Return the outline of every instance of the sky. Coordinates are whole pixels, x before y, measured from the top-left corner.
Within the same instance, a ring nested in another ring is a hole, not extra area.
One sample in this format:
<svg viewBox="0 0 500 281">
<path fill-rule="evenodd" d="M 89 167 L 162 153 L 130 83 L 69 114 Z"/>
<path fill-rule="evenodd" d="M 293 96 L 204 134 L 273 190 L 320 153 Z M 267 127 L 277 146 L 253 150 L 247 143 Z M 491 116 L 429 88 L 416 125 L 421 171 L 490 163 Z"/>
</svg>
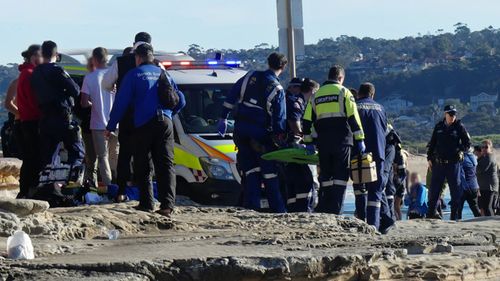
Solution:
<svg viewBox="0 0 500 281">
<path fill-rule="evenodd" d="M 159 50 L 172 51 L 187 51 L 189 45 L 195 43 L 207 48 L 231 49 L 249 48 L 262 43 L 278 46 L 276 0 L 143 0 L 129 1 L 109 0 L 0 0 L 0 64 L 17 63 L 21 60 L 20 53 L 33 43 L 39 43 L 49 39 L 57 42 L 61 51 L 80 48 L 93 48 L 99 46 L 121 49 L 131 44 L 135 33 L 145 30 L 152 35 L 155 48 Z M 500 0 L 343 0 L 303 0 L 303 12 L 305 43 L 314 43 L 323 38 L 335 38 L 341 35 L 394 39 L 421 34 L 435 34 L 438 29 L 453 31 L 453 25 L 458 22 L 466 23 L 473 30 L 480 30 L 491 25 L 496 28 L 500 28 Z"/>
</svg>

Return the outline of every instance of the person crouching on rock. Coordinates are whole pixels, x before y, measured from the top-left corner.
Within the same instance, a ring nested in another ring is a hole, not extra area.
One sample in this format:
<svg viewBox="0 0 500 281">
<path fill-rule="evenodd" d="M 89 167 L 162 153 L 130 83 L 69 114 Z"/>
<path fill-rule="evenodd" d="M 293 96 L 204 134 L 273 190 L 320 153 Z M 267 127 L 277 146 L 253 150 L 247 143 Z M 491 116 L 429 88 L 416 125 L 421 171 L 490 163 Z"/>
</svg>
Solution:
<svg viewBox="0 0 500 281">
<path fill-rule="evenodd" d="M 410 183 L 411 185 L 409 193 L 405 197 L 405 203 L 408 207 L 408 219 L 418 219 L 425 218 L 428 209 L 426 201 L 427 199 L 427 187 L 421 183 L 420 176 L 419 174 L 414 172 L 410 176 Z"/>
</svg>

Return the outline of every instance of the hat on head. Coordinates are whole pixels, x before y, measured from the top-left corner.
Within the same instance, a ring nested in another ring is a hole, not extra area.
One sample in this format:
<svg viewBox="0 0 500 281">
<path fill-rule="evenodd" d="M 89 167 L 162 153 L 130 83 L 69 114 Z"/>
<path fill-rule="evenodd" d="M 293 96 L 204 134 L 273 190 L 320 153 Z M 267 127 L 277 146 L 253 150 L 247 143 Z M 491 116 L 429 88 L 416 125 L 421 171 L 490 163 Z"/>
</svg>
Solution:
<svg viewBox="0 0 500 281">
<path fill-rule="evenodd" d="M 447 113 L 456 113 L 457 111 L 456 107 L 453 105 L 446 105 L 444 108 L 444 112 Z"/>
</svg>

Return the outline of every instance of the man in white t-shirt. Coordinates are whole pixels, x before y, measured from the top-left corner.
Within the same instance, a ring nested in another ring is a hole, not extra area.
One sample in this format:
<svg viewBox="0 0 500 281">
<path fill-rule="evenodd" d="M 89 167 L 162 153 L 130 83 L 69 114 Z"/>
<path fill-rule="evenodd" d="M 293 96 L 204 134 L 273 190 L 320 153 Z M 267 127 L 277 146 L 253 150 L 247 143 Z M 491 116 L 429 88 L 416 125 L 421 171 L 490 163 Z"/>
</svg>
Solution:
<svg viewBox="0 0 500 281">
<path fill-rule="evenodd" d="M 105 48 L 99 47 L 93 50 L 92 55 L 93 64 L 96 68 L 94 71 L 86 75 L 84 79 L 81 92 L 83 94 L 81 99 L 82 107 L 91 107 L 91 113 L 90 128 L 92 132 L 92 136 L 95 150 L 98 160 L 99 169 L 103 185 L 110 185 L 112 181 L 113 175 L 116 169 L 117 155 L 117 137 L 113 134 L 107 139 L 104 134 L 114 100 L 114 95 L 107 91 L 102 85 L 103 77 L 107 70 L 106 66 L 108 53 Z"/>
</svg>

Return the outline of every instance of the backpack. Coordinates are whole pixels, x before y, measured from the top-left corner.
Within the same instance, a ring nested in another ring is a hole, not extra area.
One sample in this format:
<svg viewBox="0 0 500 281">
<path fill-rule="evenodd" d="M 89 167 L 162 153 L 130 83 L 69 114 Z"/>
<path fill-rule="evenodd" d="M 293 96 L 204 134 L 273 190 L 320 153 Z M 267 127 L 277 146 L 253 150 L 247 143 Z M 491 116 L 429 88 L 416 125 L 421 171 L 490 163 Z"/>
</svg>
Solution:
<svg viewBox="0 0 500 281">
<path fill-rule="evenodd" d="M 159 103 L 161 107 L 172 110 L 178 105 L 179 101 L 179 93 L 178 95 L 179 90 L 176 85 L 166 71 L 162 69 L 158 81 L 158 93 Z"/>
</svg>

